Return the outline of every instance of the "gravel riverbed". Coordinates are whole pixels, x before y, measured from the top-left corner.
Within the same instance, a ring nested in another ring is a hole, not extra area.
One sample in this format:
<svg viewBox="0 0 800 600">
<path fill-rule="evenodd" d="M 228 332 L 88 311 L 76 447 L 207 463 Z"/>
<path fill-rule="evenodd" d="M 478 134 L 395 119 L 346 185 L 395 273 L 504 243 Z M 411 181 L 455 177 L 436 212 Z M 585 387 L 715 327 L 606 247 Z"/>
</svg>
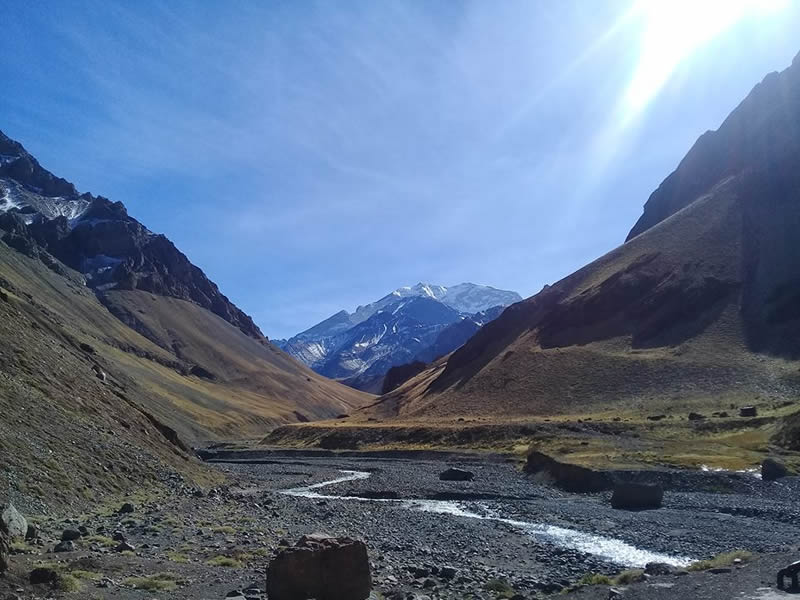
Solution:
<svg viewBox="0 0 800 600">
<path fill-rule="evenodd" d="M 39 539 L 16 545 L 11 571 L 0 579 L 0 598 L 29 599 L 53 598 L 214 600 L 241 595 L 249 600 L 265 600 L 266 568 L 273 553 L 308 533 L 323 533 L 362 539 L 368 547 L 376 599 L 399 600 L 539 598 L 571 586 L 588 573 L 614 574 L 653 561 L 670 563 L 678 569 L 692 561 L 740 548 L 760 553 L 751 561 L 717 576 L 706 572 L 663 579 L 656 577 L 629 586 L 622 597 L 635 599 L 699 597 L 715 600 L 765 598 L 779 567 L 796 558 L 800 527 L 800 479 L 792 477 L 764 483 L 752 475 L 675 471 L 656 474 L 666 488 L 663 509 L 635 512 L 610 509 L 609 494 L 568 494 L 523 474 L 516 465 L 496 457 L 410 453 L 403 456 L 318 456 L 264 451 L 258 461 L 214 464 L 228 475 L 228 486 L 209 490 L 196 490 L 175 473 L 166 477 L 164 495 L 131 497 L 134 512 L 106 508 L 66 518 L 53 516 L 38 518 Z M 44 566 L 72 579 L 71 591 L 28 582 L 31 571 Z M 451 465 L 474 472 L 473 482 L 439 481 L 439 474 Z M 607 586 L 583 587 L 574 597 L 604 600 L 610 596 Z M 76 530 L 74 547 L 55 553 L 65 530 Z M 129 545 L 120 553 L 120 539 Z"/>
<path fill-rule="evenodd" d="M 800 532 L 800 509 L 795 501 L 800 485 L 797 477 L 766 483 L 749 474 L 687 473 L 669 478 L 677 491 L 667 490 L 663 509 L 635 512 L 610 509 L 608 494 L 581 495 L 567 494 L 523 475 L 515 465 L 501 462 L 476 462 L 328 458 L 276 459 L 261 463 L 219 465 L 249 480 L 249 494 L 267 499 L 280 516 L 289 541 L 311 531 L 362 538 L 369 547 L 377 588 L 391 596 L 414 591 L 442 598 L 463 597 L 465 591 L 483 590 L 501 580 L 522 596 L 557 591 L 590 572 L 613 574 L 630 567 L 641 567 L 650 560 L 672 561 L 676 566 L 738 548 L 761 552 L 778 552 L 796 543 Z M 347 476 L 343 471 L 369 473 L 368 477 L 317 487 L 312 498 L 285 495 L 279 491 L 322 483 Z M 439 482 L 438 474 L 449 465 L 465 468 L 475 473 L 474 482 Z M 458 576 L 448 581 L 437 577 L 437 572 L 444 566 L 456 568 Z M 363 496 L 397 496 L 396 500 L 364 500 Z M 724 490 L 694 492 L 689 489 Z"/>
</svg>

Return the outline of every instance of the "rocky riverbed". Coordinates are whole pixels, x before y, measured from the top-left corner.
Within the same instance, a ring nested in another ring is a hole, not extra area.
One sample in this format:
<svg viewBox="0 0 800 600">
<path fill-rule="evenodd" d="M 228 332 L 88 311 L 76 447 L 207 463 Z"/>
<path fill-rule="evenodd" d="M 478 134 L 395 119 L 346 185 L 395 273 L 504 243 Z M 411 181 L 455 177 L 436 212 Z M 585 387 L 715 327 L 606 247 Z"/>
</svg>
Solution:
<svg viewBox="0 0 800 600">
<path fill-rule="evenodd" d="M 232 483 L 221 490 L 192 490 L 175 480 L 171 496 L 136 502 L 133 514 L 104 511 L 67 520 L 40 519 L 40 540 L 16 545 L 12 571 L 0 585 L 0 591 L 23 598 L 56 595 L 97 598 L 177 598 L 222 598 L 234 591 L 250 590 L 242 597 L 263 598 L 265 570 L 271 553 L 303 535 L 316 532 L 362 539 L 367 543 L 375 590 L 387 598 L 426 596 L 433 598 L 531 598 L 563 590 L 588 573 L 614 574 L 655 561 L 680 569 L 694 560 L 741 548 L 761 553 L 787 552 L 800 538 L 800 508 L 795 501 L 800 487 L 797 477 L 766 483 L 749 474 L 701 473 L 670 473 L 663 509 L 635 512 L 610 509 L 609 494 L 570 495 L 522 474 L 514 463 L 453 456 L 443 460 L 407 458 L 272 456 L 249 463 L 218 463 Z M 77 579 L 77 588 L 55 591 L 27 583 L 27 574 L 41 565 Z M 474 472 L 474 481 L 439 481 L 439 473 L 450 465 Z M 66 528 L 83 531 L 66 552 L 51 553 Z M 119 553 L 119 538 L 131 546 Z"/>
</svg>

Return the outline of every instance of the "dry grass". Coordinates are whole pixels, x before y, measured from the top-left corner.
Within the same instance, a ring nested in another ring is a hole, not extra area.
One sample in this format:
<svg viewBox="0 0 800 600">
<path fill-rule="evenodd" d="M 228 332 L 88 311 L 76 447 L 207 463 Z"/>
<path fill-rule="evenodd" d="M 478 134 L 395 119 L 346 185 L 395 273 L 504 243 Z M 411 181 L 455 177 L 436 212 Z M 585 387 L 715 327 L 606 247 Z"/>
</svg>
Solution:
<svg viewBox="0 0 800 600">
<path fill-rule="evenodd" d="M 67 279 L 0 242 L 0 284 L 8 298 L 0 301 L 0 362 L 4 365 L 0 385 L 0 410 L 7 423 L 26 422 L 25 430 L 5 429 L 0 436 L 0 453 L 9 458 L 3 466 L 13 476 L 21 494 L 46 501 L 52 507 L 80 502 L 97 505 L 135 489 L 156 488 L 165 465 L 202 487 L 218 485 L 222 475 L 180 455 L 144 414 L 172 427 L 188 445 L 195 440 L 258 434 L 278 423 L 295 420 L 299 405 L 308 417 L 333 416 L 371 397 L 321 378 L 274 349 L 250 338 L 209 312 L 190 303 L 140 292 L 118 293 L 119 301 L 159 331 L 148 339 L 116 319 L 75 272 Z M 220 371 L 217 382 L 186 375 L 192 363 L 214 359 L 208 369 Z M 105 382 L 95 377 L 94 366 L 106 373 Z M 161 333 L 168 330 L 171 336 L 167 345 Z M 99 443 L 105 449 L 100 456 L 95 449 Z"/>
<path fill-rule="evenodd" d="M 117 545 L 115 541 L 109 537 L 100 535 L 92 535 L 81 539 L 81 542 L 84 542 L 88 544 L 98 544 L 104 547 L 113 547 Z"/>
<path fill-rule="evenodd" d="M 237 568 L 241 568 L 243 565 L 242 561 L 233 557 L 220 555 L 207 560 L 206 564 L 213 566 L 220 567 Z"/>
<path fill-rule="evenodd" d="M 701 571 L 716 568 L 728 567 L 738 562 L 748 562 L 752 557 L 752 553 L 744 550 L 737 550 L 727 553 L 723 553 L 709 559 L 698 561 L 691 564 L 688 568 L 689 571 Z"/>
<path fill-rule="evenodd" d="M 122 584 L 128 586 L 147 591 L 171 591 L 176 589 L 179 577 L 172 573 L 165 572 L 147 576 L 142 576 L 130 577 L 123 580 Z"/>
<path fill-rule="evenodd" d="M 236 529 L 234 527 L 225 525 L 226 526 L 215 526 L 210 530 L 215 533 L 219 533 L 228 535 L 232 535 L 236 533 Z"/>
<path fill-rule="evenodd" d="M 173 562 L 180 563 L 184 564 L 189 562 L 189 559 L 187 555 L 181 552 L 167 552 L 166 555 L 169 560 Z"/>
<path fill-rule="evenodd" d="M 445 419 L 365 422 L 331 421 L 285 426 L 274 430 L 262 443 L 269 445 L 304 447 L 330 446 L 330 439 L 340 440 L 342 448 L 355 447 L 362 451 L 396 449 L 405 450 L 478 450 L 513 454 L 523 458 L 532 442 L 541 451 L 577 464 L 598 468 L 650 468 L 664 466 L 691 468 L 709 467 L 730 470 L 741 470 L 756 467 L 769 451 L 769 441 L 775 429 L 775 422 L 787 408 L 760 407 L 761 419 L 754 421 L 733 416 L 726 418 L 709 418 L 701 423 L 687 421 L 688 412 L 655 422 L 646 418 L 658 412 L 647 410 L 604 410 L 577 415 L 572 414 L 504 419 L 471 416 L 455 422 Z M 791 455 L 786 457 L 790 466 L 800 461 Z"/>
</svg>

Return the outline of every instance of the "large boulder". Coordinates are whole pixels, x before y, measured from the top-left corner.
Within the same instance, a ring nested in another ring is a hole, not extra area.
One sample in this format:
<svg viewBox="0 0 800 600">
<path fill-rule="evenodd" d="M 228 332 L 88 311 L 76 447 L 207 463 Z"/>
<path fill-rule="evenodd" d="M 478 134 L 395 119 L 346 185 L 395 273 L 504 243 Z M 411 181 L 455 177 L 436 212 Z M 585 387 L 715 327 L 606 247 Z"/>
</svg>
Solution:
<svg viewBox="0 0 800 600">
<path fill-rule="evenodd" d="M 366 546 L 363 542 L 344 537 L 338 538 L 319 535 L 302 536 L 295 546 L 281 549 L 269 564 L 267 578 L 267 596 L 272 600 L 305 600 L 313 598 L 317 600 L 363 600 L 369 597 L 372 588 L 370 569 Z"/>
<path fill-rule="evenodd" d="M 789 475 L 789 470 L 785 464 L 779 459 L 769 457 L 764 459 L 761 466 L 761 470 L 762 480 L 767 481 L 773 481 Z"/>
<path fill-rule="evenodd" d="M 26 535 L 28 526 L 27 521 L 15 508 L 10 502 L 1 506 L 0 519 L 4 524 L 10 539 L 23 539 Z"/>
<path fill-rule="evenodd" d="M 439 479 L 443 481 L 472 481 L 474 478 L 474 474 L 470 471 L 454 468 L 448 468 L 448 469 L 439 474 Z"/>
<path fill-rule="evenodd" d="M 559 461 L 543 453 L 533 450 L 528 455 L 524 471 L 530 474 L 542 474 L 551 479 L 556 486 L 568 492 L 583 493 L 592 493 L 610 489 L 613 485 L 613 480 L 610 474 L 573 464 Z"/>
<path fill-rule="evenodd" d="M 660 484 L 654 483 L 618 482 L 614 487 L 611 503 L 612 507 L 616 509 L 635 510 L 653 509 L 661 507 L 663 499 L 663 489 Z"/>
</svg>

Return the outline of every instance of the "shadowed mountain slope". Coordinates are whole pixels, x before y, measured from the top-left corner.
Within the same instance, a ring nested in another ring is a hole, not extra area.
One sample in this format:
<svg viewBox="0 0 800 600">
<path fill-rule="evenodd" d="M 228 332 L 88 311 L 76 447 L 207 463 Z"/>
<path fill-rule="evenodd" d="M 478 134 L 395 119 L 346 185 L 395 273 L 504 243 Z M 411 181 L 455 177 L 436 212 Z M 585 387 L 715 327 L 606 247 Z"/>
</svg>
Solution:
<svg viewBox="0 0 800 600">
<path fill-rule="evenodd" d="M 705 133 L 673 174 L 654 193 L 626 243 L 536 295 L 509 308 L 452 355 L 384 397 L 366 412 L 383 416 L 551 414 L 625 405 L 656 409 L 717 405 L 796 397 L 800 389 L 800 377 L 795 360 L 800 356 L 800 158 L 800 62 L 797 58 L 787 71 L 767 76 L 716 132 Z"/>
<path fill-rule="evenodd" d="M 129 217 L 121 205 L 75 193 L 71 185 L 44 172 L 30 156 L 19 154 L 21 146 L 7 144 L 2 149 L 0 225 L 0 415 L 1 486 L 7 483 L 20 501 L 31 502 L 38 498 L 51 503 L 81 502 L 83 490 L 96 496 L 160 481 L 172 470 L 202 480 L 206 473 L 189 455 L 189 447 L 202 440 L 259 436 L 275 424 L 333 417 L 363 405 L 371 397 L 318 375 L 271 344 L 246 315 L 221 295 L 215 285 L 165 238 L 151 233 Z M 25 169 L 10 169 L 21 160 Z"/>
</svg>

